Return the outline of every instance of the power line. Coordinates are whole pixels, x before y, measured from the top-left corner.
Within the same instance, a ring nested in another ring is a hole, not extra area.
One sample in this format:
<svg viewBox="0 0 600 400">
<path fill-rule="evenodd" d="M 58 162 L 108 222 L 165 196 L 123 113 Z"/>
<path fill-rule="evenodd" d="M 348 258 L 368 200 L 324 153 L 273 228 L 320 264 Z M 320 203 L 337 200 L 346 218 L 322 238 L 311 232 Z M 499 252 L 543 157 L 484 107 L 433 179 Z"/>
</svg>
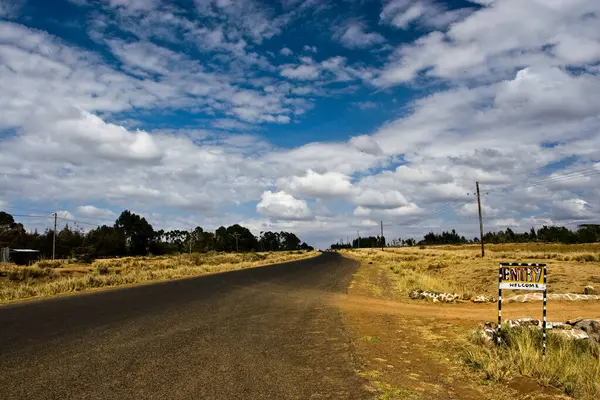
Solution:
<svg viewBox="0 0 600 400">
<path fill-rule="evenodd" d="M 487 191 L 493 191 L 510 189 L 515 187 L 524 186 L 536 186 L 568 180 L 600 174 L 600 170 L 595 165 L 591 167 L 587 167 L 572 171 L 559 175 L 548 176 L 540 179 L 532 180 L 521 182 L 499 187 L 491 188 Z"/>
<path fill-rule="evenodd" d="M 34 215 L 16 214 L 9 214 L 14 217 L 27 218 L 48 218 L 51 216 L 49 215 Z"/>
<path fill-rule="evenodd" d="M 76 223 L 88 225 L 96 227 L 100 227 L 100 225 L 88 222 L 72 219 L 64 217 L 57 216 L 57 218 L 65 221 L 74 222 Z"/>
</svg>

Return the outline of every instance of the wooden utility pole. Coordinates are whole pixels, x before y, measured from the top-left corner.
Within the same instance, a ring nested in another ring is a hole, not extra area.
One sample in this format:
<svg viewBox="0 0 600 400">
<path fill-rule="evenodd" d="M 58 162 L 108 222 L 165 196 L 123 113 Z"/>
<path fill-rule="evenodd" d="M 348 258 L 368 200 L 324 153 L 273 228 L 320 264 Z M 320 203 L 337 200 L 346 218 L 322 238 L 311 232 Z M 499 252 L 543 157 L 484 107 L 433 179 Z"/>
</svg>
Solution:
<svg viewBox="0 0 600 400">
<path fill-rule="evenodd" d="M 481 250 L 481 255 L 483 258 L 485 254 L 484 245 L 483 233 L 482 214 L 479 184 L 480 183 L 476 182 L 476 190 L 478 207 L 479 217 L 480 236 Z"/>
<path fill-rule="evenodd" d="M 235 238 L 236 242 L 236 252 L 240 253 L 239 252 L 238 240 L 241 235 L 242 234 L 236 233 L 235 233 L 231 235 Z"/>
<path fill-rule="evenodd" d="M 192 240 L 193 232 L 194 231 L 190 230 L 189 239 L 189 254 L 193 253 L 192 252 Z"/>
<path fill-rule="evenodd" d="M 55 260 L 55 256 L 56 240 L 57 221 L 57 214 L 55 211 L 54 216 L 54 222 L 53 239 L 52 256 L 52 260 Z"/>
<path fill-rule="evenodd" d="M 360 248 L 360 235 L 358 229 L 357 232 L 357 248 Z"/>
<path fill-rule="evenodd" d="M 381 245 L 382 251 L 384 251 L 385 241 L 384 242 L 383 227 L 383 221 L 381 221 Z"/>
</svg>

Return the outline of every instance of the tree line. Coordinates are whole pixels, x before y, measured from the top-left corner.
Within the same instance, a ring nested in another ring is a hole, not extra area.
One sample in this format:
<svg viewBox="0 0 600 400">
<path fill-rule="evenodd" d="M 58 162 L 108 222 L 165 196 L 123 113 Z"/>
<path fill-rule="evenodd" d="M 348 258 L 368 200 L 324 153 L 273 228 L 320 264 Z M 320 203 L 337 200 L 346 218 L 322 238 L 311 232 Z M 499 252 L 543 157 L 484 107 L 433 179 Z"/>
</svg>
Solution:
<svg viewBox="0 0 600 400">
<path fill-rule="evenodd" d="M 591 243 L 600 242 L 600 225 L 596 224 L 582 224 L 575 230 L 571 230 L 563 226 L 544 226 L 536 230 L 533 226 L 529 231 L 518 233 L 509 228 L 495 232 L 488 232 L 484 234 L 484 243 L 515 243 L 538 242 L 556 242 L 569 244 L 582 243 Z M 459 235 L 453 228 L 451 231 L 444 231 L 440 233 L 430 232 L 424 235 L 423 240 L 417 241 L 413 238 L 409 238 L 405 239 L 397 238 L 386 244 L 385 239 L 378 236 L 372 236 L 353 240 L 352 243 L 336 243 L 331 245 L 331 249 L 356 248 L 371 248 L 382 247 L 382 242 L 389 247 L 413 246 L 417 245 L 464 244 L 480 243 L 479 237 L 468 239 L 464 236 Z"/>
<path fill-rule="evenodd" d="M 331 245 L 331 249 L 338 250 L 336 249 L 355 248 L 367 248 L 384 247 L 386 242 L 384 236 L 371 236 L 367 237 L 362 237 L 354 239 L 351 243 L 337 243 Z"/>
<path fill-rule="evenodd" d="M 86 232 L 73 228 L 67 225 L 56 233 L 56 258 L 69 258 L 88 259 L 123 256 L 160 255 L 187 252 L 205 252 L 214 251 L 227 252 L 238 251 L 242 252 L 257 251 L 309 250 L 314 249 L 301 240 L 292 232 L 260 232 L 260 236 L 256 236 L 247 228 L 237 224 L 228 227 L 220 226 L 215 232 L 205 231 L 200 225 L 191 231 L 179 230 L 156 230 L 145 218 L 125 209 L 111 226 L 104 225 Z M 27 232 L 22 223 L 16 222 L 11 214 L 0 211 L 0 247 L 23 248 L 39 250 L 43 258 L 50 258 L 52 254 L 54 231 L 49 229 L 42 233 L 35 232 Z"/>
</svg>

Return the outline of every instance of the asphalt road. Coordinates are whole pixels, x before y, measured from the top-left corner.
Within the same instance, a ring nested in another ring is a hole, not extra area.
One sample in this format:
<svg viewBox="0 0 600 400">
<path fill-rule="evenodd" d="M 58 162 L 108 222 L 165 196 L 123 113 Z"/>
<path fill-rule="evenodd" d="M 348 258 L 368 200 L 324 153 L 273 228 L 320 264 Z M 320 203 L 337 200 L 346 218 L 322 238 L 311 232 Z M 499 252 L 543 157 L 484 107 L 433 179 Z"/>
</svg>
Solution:
<svg viewBox="0 0 600 400">
<path fill-rule="evenodd" d="M 176 281 L 0 307 L 0 399 L 366 399 L 371 397 L 363 388 L 365 382 L 355 375 L 350 342 L 341 322 L 340 312 L 330 300 L 333 294 L 344 293 L 358 265 L 333 253 L 326 253 L 316 258 L 290 263 Z"/>
</svg>

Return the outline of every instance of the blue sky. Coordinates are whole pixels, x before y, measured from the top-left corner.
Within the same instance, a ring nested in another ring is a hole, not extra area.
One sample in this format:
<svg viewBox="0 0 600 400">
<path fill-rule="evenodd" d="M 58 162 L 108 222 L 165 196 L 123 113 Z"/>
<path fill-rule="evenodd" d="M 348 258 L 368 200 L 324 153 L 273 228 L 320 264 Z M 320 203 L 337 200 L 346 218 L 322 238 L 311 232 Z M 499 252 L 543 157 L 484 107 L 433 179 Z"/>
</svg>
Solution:
<svg viewBox="0 0 600 400">
<path fill-rule="evenodd" d="M 599 121 L 600 101 L 600 4 L 593 0 L 488 0 L 466 1 L 405 0 L 342 1 L 306 0 L 243 1 L 223 0 L 55 0 L 0 0 L 0 207 L 19 214 L 59 211 L 67 217 L 90 223 L 110 223 L 124 207 L 145 215 L 158 228 L 216 227 L 241 222 L 254 231 L 292 229 L 304 239 L 323 248 L 340 237 L 376 234 L 383 219 L 387 238 L 419 236 L 427 231 L 454 228 L 469 237 L 476 235 L 475 180 L 489 193 L 484 198 L 485 229 L 528 230 L 532 225 L 598 222 Z M 46 228 L 48 218 L 26 220 L 29 227 Z"/>
</svg>

